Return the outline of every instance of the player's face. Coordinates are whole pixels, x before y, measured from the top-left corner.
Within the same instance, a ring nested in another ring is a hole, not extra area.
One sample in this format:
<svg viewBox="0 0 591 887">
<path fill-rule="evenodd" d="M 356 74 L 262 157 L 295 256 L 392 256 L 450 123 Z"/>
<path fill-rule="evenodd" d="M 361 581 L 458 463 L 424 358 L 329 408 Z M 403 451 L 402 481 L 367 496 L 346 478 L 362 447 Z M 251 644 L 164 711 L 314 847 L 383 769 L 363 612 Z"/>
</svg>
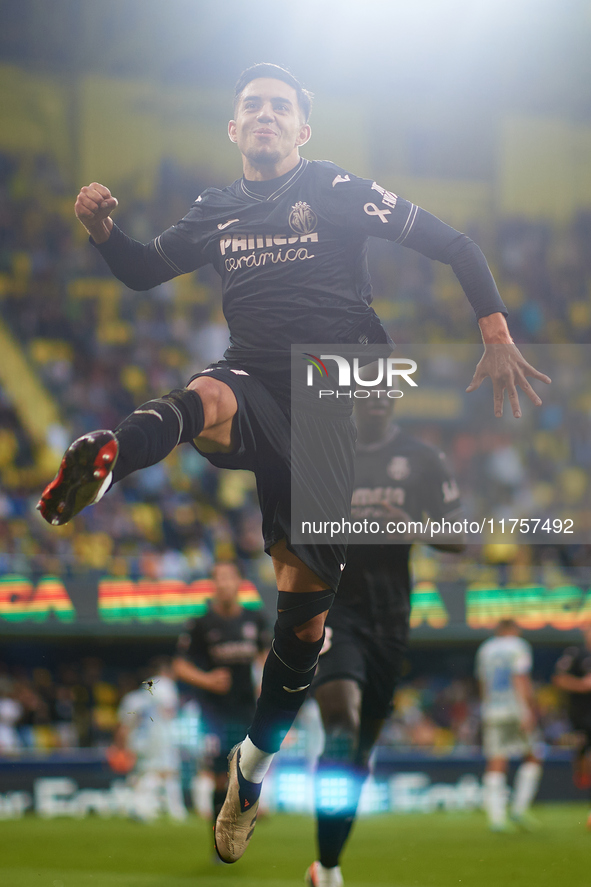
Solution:
<svg viewBox="0 0 591 887">
<path fill-rule="evenodd" d="M 381 392 L 379 398 L 377 390 L 366 389 L 371 393 L 369 397 L 355 399 L 355 418 L 358 428 L 363 429 L 381 431 L 388 426 L 392 418 L 394 406 L 394 401 L 390 398 L 386 397 L 384 391 Z"/>
<path fill-rule="evenodd" d="M 233 564 L 218 564 L 213 571 L 213 578 L 215 585 L 215 594 L 218 601 L 225 603 L 233 603 L 237 598 L 241 581 L 241 577 L 239 572 Z"/>
<path fill-rule="evenodd" d="M 286 171 L 290 168 L 289 163 L 296 164 L 298 157 L 298 148 L 309 140 L 310 128 L 303 120 L 303 115 L 298 103 L 296 91 L 290 86 L 282 81 L 268 78 L 259 78 L 248 83 L 239 99 L 236 111 L 236 118 L 229 123 L 229 135 L 231 140 L 236 143 L 246 162 L 256 168 L 272 168 L 286 166 Z"/>
</svg>

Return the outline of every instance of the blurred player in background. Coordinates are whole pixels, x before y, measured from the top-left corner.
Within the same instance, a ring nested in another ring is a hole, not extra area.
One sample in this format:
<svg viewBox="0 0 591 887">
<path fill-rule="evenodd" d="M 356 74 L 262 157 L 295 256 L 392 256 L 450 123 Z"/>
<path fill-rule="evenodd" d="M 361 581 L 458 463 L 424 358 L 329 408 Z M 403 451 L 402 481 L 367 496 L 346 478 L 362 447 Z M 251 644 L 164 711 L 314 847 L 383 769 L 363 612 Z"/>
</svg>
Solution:
<svg viewBox="0 0 591 887">
<path fill-rule="evenodd" d="M 244 735 L 254 715 L 257 692 L 252 666 L 262 667 L 271 642 L 271 637 L 263 611 L 246 610 L 238 600 L 242 577 L 238 566 L 232 562 L 218 562 L 212 572 L 215 590 L 206 614 L 189 621 L 179 639 L 174 664 L 175 677 L 196 689 L 205 732 L 215 738 L 215 751 L 209 763 L 214 776 L 214 790 L 212 802 L 212 815 L 214 823 L 224 802 L 228 783 L 227 770 L 227 758 L 231 749 Z"/>
<path fill-rule="evenodd" d="M 591 789 L 591 622 L 582 627 L 584 645 L 568 647 L 557 662 L 553 679 L 554 685 L 569 694 L 569 715 L 573 728 L 581 734 L 581 743 L 574 760 L 574 781 L 578 788 Z M 587 821 L 587 827 L 591 829 L 591 812 Z"/>
<path fill-rule="evenodd" d="M 115 749 L 126 750 L 137 756 L 134 771 L 137 816 L 145 821 L 152 821 L 162 812 L 166 812 L 174 819 L 182 821 L 188 816 L 184 803 L 180 778 L 180 753 L 175 739 L 173 723 L 179 709 L 179 697 L 169 657 L 158 657 L 153 661 L 154 668 L 150 677 L 137 689 L 123 696 L 119 709 L 119 724 L 114 737 Z"/>
<path fill-rule="evenodd" d="M 66 451 L 56 478 L 44 491 L 38 506 L 47 522 L 61 526 L 129 474 L 163 460 L 179 443 L 192 442 L 215 466 L 255 471 L 262 515 L 265 549 L 273 559 L 278 589 L 278 617 L 255 714 L 245 737 L 230 759 L 230 788 L 224 810 L 216 821 L 216 846 L 223 861 L 234 862 L 242 856 L 252 836 L 263 778 L 306 697 L 313 678 L 324 635 L 324 621 L 338 586 L 345 557 L 345 539 L 328 544 L 298 544 L 291 541 L 291 425 L 316 440 L 333 469 L 319 477 L 315 471 L 316 453 L 307 453 L 308 462 L 297 481 L 312 503 L 327 503 L 331 518 L 348 518 L 353 475 L 354 431 L 346 398 L 317 413 L 291 411 L 291 345 L 314 343 L 391 346 L 391 340 L 374 311 L 367 262 L 367 237 L 373 236 L 399 243 L 451 266 L 475 312 L 486 348 L 468 390 L 473 391 L 490 375 L 493 383 L 495 415 L 500 416 L 506 390 L 514 416 L 520 416 L 518 385 L 536 405 L 542 402 L 525 377 L 551 381 L 529 365 L 513 343 L 506 322 L 506 309 L 481 250 L 471 239 L 404 199 L 329 162 L 300 158 L 299 149 L 309 141 L 311 96 L 286 69 L 262 63 L 245 70 L 237 82 L 228 134 L 242 155 L 243 177 L 224 189 L 209 188 L 199 196 L 185 217 L 146 245 L 129 238 L 110 218 L 118 202 L 104 185 L 94 182 L 80 190 L 74 211 L 116 277 L 132 289 L 143 291 L 211 263 L 222 277 L 223 308 L 230 330 L 230 346 L 221 360 L 193 376 L 184 387 L 143 404 L 113 431 L 101 430 L 79 438 Z"/>
<path fill-rule="evenodd" d="M 512 619 L 504 619 L 499 622 L 494 636 L 479 646 L 476 656 L 476 675 L 480 684 L 483 748 L 486 764 L 484 779 L 484 803 L 491 830 L 499 832 L 515 831 L 515 824 L 528 828 L 536 827 L 537 822 L 528 810 L 537 792 L 542 772 L 541 760 L 535 752 L 537 719 L 531 677 L 533 656 L 531 645 L 520 636 L 520 629 Z M 507 780 L 508 758 L 519 757 L 523 759 L 516 773 L 510 809 L 510 819 L 507 810 L 508 791 Z"/>
<path fill-rule="evenodd" d="M 313 887 L 340 887 L 343 883 L 339 861 L 357 813 L 362 788 L 369 771 L 369 758 L 384 723 L 391 712 L 395 686 L 401 676 L 409 628 L 411 579 L 408 565 L 412 542 L 430 541 L 415 533 L 391 537 L 387 544 L 349 544 L 347 562 L 335 601 L 326 620 L 326 637 L 313 687 L 322 716 L 326 745 L 317 765 L 316 786 L 317 841 L 319 857 L 306 872 L 306 883 Z M 400 522 L 447 519 L 453 521 L 459 509 L 459 491 L 446 466 L 442 453 L 403 432 L 392 420 L 394 400 L 377 396 L 375 390 L 368 398 L 356 401 L 355 414 L 358 430 L 352 520 L 378 521 L 383 528 L 388 521 Z M 464 548 L 461 539 L 434 547 L 457 552 Z M 346 800 L 341 794 L 346 784 Z"/>
<path fill-rule="evenodd" d="M 0 755 L 7 752 L 12 752 L 19 748 L 22 744 L 15 725 L 20 721 L 23 714 L 23 707 L 14 697 L 14 693 L 13 682 L 5 676 L 0 675 Z"/>
</svg>

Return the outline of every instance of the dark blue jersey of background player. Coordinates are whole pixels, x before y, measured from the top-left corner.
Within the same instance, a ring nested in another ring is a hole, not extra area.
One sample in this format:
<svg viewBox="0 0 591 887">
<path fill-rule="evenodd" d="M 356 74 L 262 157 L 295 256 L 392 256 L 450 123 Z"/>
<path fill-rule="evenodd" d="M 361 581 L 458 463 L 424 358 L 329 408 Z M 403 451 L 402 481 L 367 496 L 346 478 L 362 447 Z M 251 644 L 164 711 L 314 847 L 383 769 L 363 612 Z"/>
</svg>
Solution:
<svg viewBox="0 0 591 887">
<path fill-rule="evenodd" d="M 392 411 L 392 401 L 375 398 L 356 402 L 360 436 L 357 445 L 354 488 L 352 504 L 352 521 L 378 522 L 383 530 L 389 521 L 425 521 L 427 516 L 439 521 L 443 517 L 452 519 L 460 504 L 459 493 L 456 482 L 450 474 L 442 453 L 412 437 L 393 424 L 372 442 L 364 442 L 363 433 L 373 423 L 387 422 Z M 411 582 L 409 563 L 411 543 L 402 541 L 402 537 L 391 536 L 387 544 L 349 544 L 345 569 L 342 576 L 333 610 L 346 608 L 372 627 L 373 636 L 396 637 L 404 641 L 408 628 Z"/>
<path fill-rule="evenodd" d="M 566 649 L 556 664 L 553 682 L 558 688 L 569 694 L 569 716 L 574 730 L 582 734 L 580 742 L 573 755 L 573 780 L 576 788 L 591 790 L 591 623 L 586 623 L 581 628 L 584 638 L 584 645 L 570 647 Z M 591 828 L 591 814 L 587 821 L 587 828 Z"/>
<path fill-rule="evenodd" d="M 238 598 L 241 582 L 241 575 L 235 563 L 220 562 L 213 566 L 212 574 L 215 590 L 205 615 L 190 620 L 179 638 L 174 666 L 176 677 L 193 687 L 204 711 L 238 719 L 249 718 L 254 710 L 255 700 L 252 667 L 257 658 L 268 650 L 272 640 L 263 611 L 248 610 L 241 606 Z"/>
<path fill-rule="evenodd" d="M 214 772 L 214 791 L 212 799 L 212 813 L 214 823 L 224 802 L 227 786 L 227 756 L 233 746 L 244 736 L 255 710 L 255 690 L 252 666 L 257 659 L 261 662 L 270 645 L 271 639 L 263 612 L 246 610 L 239 602 L 241 575 L 237 565 L 231 562 L 221 562 L 214 565 L 212 575 L 215 591 L 206 614 L 189 622 L 179 638 L 176 657 L 173 664 L 176 677 L 194 687 L 200 703 L 204 732 L 216 740 L 210 746 L 208 765 Z"/>
<path fill-rule="evenodd" d="M 147 245 L 133 241 L 114 225 L 110 238 L 98 247 L 115 275 L 133 289 L 144 290 L 209 263 L 214 266 L 222 278 L 223 308 L 230 330 L 231 344 L 226 356 L 243 362 L 256 359 L 256 352 L 287 351 L 296 343 L 386 343 L 387 336 L 370 304 L 372 297 L 366 257 L 368 235 L 399 242 L 433 259 L 450 264 L 479 317 L 506 311 L 481 250 L 467 237 L 425 211 L 368 180 L 356 176 L 327 161 L 311 161 L 301 158 L 296 168 L 273 180 L 252 182 L 242 178 L 223 189 L 209 189 L 199 196 L 186 216 Z"/>
<path fill-rule="evenodd" d="M 252 667 L 258 656 L 269 649 L 271 639 L 266 620 L 262 611 L 253 611 L 240 607 L 239 611 L 230 616 L 223 616 L 210 607 L 206 614 L 188 622 L 177 646 L 177 653 L 206 673 L 222 667 L 230 672 L 231 682 L 229 689 L 225 694 L 214 693 L 202 688 L 196 688 L 197 698 L 204 707 L 222 709 L 228 713 L 246 710 L 253 714 L 256 699 L 253 682 Z"/>
<path fill-rule="evenodd" d="M 582 628 L 585 640 L 584 645 L 568 647 L 557 662 L 553 680 L 558 687 L 569 694 L 569 715 L 575 729 L 582 730 L 587 733 L 591 744 L 591 625 Z"/>
</svg>

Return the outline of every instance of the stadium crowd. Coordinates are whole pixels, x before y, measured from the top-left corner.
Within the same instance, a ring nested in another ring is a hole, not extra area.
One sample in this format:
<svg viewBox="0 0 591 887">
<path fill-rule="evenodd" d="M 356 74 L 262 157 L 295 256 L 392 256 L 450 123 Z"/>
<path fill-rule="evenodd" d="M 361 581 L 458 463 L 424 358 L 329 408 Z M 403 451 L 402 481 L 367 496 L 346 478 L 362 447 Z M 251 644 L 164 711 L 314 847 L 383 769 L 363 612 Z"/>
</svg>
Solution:
<svg viewBox="0 0 591 887">
<path fill-rule="evenodd" d="M 215 276 L 207 268 L 144 293 L 133 292 L 114 281 L 99 254 L 89 248 L 72 212 L 71 197 L 54 163 L 46 156 L 18 158 L 0 155 L 0 303 L 7 330 L 18 340 L 60 410 L 60 420 L 47 429 L 47 442 L 57 457 L 71 439 L 92 429 L 114 426 L 139 403 L 185 383 L 188 376 L 222 354 L 227 340 Z M 50 531 L 33 511 L 38 492 L 48 476 L 38 468 L 39 454 L 13 397 L 0 386 L 0 572 L 43 575 L 91 569 L 118 575 L 157 575 L 187 579 L 203 577 L 220 548 L 254 560 L 262 553 L 253 480 L 248 474 L 218 472 L 188 447 L 182 447 L 165 462 L 130 478 L 109 495 L 108 502 L 82 513 L 73 526 Z M 569 402 L 545 391 L 545 402 L 536 431 L 520 444 L 501 431 L 423 424 L 423 432 L 447 452 L 462 490 L 471 490 L 480 465 L 485 465 L 483 485 L 466 499 L 478 510 L 485 501 L 493 517 L 517 509 L 534 516 L 554 510 L 591 522 L 586 506 L 591 462 L 590 405 L 574 393 Z M 582 214 L 560 235 L 542 223 L 515 219 L 500 221 L 487 251 L 511 313 L 512 330 L 517 342 L 587 343 L 591 334 L 591 310 L 589 306 L 591 217 Z M 477 342 L 477 330 L 460 290 L 445 278 L 447 272 L 413 251 L 375 242 L 371 259 L 377 309 L 398 343 Z M 164 161 L 154 199 L 147 202 L 122 192 L 117 221 L 133 236 L 145 241 L 181 216 L 203 184 L 170 161 Z M 579 545 L 543 554 L 541 545 L 530 555 L 534 563 L 552 557 L 567 565 L 587 563 L 588 547 Z"/>
<path fill-rule="evenodd" d="M 99 427 L 113 427 L 138 404 L 184 383 L 190 375 L 221 355 L 228 341 L 216 277 L 206 268 L 141 294 L 116 283 L 99 255 L 88 244 L 72 213 L 72 194 L 49 156 L 17 157 L 0 153 L 0 318 L 27 355 L 53 401 L 60 406 L 60 420 L 47 430 L 47 444 L 58 455 L 73 438 Z M 192 579 L 206 577 L 216 556 L 237 556 L 266 573 L 253 477 L 247 472 L 222 472 L 184 446 L 162 463 L 129 477 L 100 503 L 63 528 L 48 528 L 33 508 L 47 476 L 19 405 L 0 381 L 0 575 L 74 575 L 92 570 L 98 575 Z M 569 403 L 550 394 L 526 449 L 500 432 L 452 431 L 420 421 L 416 427 L 446 451 L 461 488 L 470 489 L 479 465 L 485 464 L 483 496 L 499 516 L 511 506 L 578 509 L 590 526 L 587 505 L 591 464 L 591 405 L 575 391 Z M 486 251 L 511 314 L 511 330 L 517 342 L 587 344 L 591 337 L 591 214 L 580 214 L 565 231 L 557 232 L 544 223 L 518 219 L 501 220 L 484 236 Z M 113 735 L 119 699 L 138 681 L 138 675 L 110 670 L 99 660 L 91 658 L 55 670 L 0 667 L 0 749 L 107 745 Z M 372 245 L 371 265 L 377 308 L 397 343 L 477 342 L 477 330 L 462 293 L 446 278 L 447 270 L 408 250 L 380 242 Z M 382 737 L 386 743 L 452 749 L 478 743 L 477 697 L 473 680 L 419 678 L 406 682 L 398 691 L 396 712 Z M 171 162 L 163 160 L 154 198 L 147 202 L 134 195 L 133 183 L 121 191 L 117 221 L 132 236 L 145 242 L 181 216 L 204 184 Z M 527 579 L 527 569 L 548 563 L 588 573 L 589 545 L 481 546 L 453 566 L 455 578 L 472 578 L 482 564 L 500 584 Z M 570 733 L 557 692 L 549 685 L 539 685 L 537 692 L 546 742 L 568 744 Z M 447 560 L 418 554 L 418 565 L 428 579 L 446 578 Z"/>
<path fill-rule="evenodd" d="M 148 673 L 147 669 L 123 669 L 110 666 L 98 657 L 90 656 L 77 661 L 64 662 L 55 668 L 0 665 L 0 755 L 27 749 L 48 750 L 81 747 L 109 747 L 117 724 L 118 706 L 124 695 L 140 686 Z M 479 699 L 475 679 L 432 675 L 407 679 L 398 688 L 395 699 L 395 713 L 388 721 L 379 743 L 394 748 L 418 748 L 446 753 L 472 749 L 480 744 Z M 550 683 L 537 682 L 536 700 L 544 742 L 551 746 L 570 747 L 574 740 L 564 709 L 564 698 Z M 193 712 L 195 705 L 191 691 L 187 687 L 181 698 L 186 711 Z M 306 729 L 301 723 L 295 729 Z"/>
<path fill-rule="evenodd" d="M 0 190 L 4 209 L 0 221 L 0 267 L 2 318 L 33 361 L 47 389 L 62 407 L 62 421 L 48 430 L 48 443 L 59 453 L 71 437 L 98 427 L 114 427 L 137 403 L 183 384 L 191 373 L 224 351 L 227 335 L 211 281 L 192 280 L 180 287 L 165 284 L 151 293 L 134 293 L 112 284 L 108 270 L 71 222 L 71 207 L 64 205 L 64 187 L 50 161 L 36 157 L 30 169 L 5 156 L 0 158 Z M 48 531 L 34 511 L 35 495 L 42 480 L 35 470 L 36 449 L 6 391 L 0 388 L 1 429 L 0 434 L 0 571 L 30 574 L 93 568 L 104 572 L 175 576 L 187 579 L 207 575 L 214 552 L 228 545 L 244 558 L 259 555 L 262 549 L 252 477 L 242 472 L 222 475 L 186 446 L 165 463 L 135 476 L 110 495 L 108 509 L 100 507 L 82 517 L 73 530 Z M 150 237 L 147 227 L 160 228 L 174 215 L 177 192 L 193 192 L 199 185 L 168 181 L 164 167 L 162 187 L 169 200 L 160 206 L 162 219 L 147 219 L 144 205 L 130 200 L 123 224 L 138 237 Z"/>
</svg>

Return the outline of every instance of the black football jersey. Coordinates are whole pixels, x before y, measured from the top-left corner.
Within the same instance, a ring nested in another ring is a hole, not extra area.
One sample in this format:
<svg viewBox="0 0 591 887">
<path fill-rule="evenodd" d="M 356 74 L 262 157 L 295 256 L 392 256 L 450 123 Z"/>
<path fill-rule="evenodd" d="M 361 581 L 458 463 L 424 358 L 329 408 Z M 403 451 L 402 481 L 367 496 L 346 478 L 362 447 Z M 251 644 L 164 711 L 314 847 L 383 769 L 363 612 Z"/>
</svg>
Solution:
<svg viewBox="0 0 591 887">
<path fill-rule="evenodd" d="M 352 504 L 352 521 L 376 522 L 383 528 L 392 519 L 393 509 L 400 509 L 414 521 L 425 521 L 427 516 L 439 520 L 457 510 L 460 504 L 459 489 L 449 471 L 442 453 L 403 432 L 394 424 L 384 442 L 365 446 L 358 443 L 355 465 L 355 477 Z M 388 544 L 349 544 L 346 565 L 339 585 L 334 607 L 346 607 L 353 610 L 366 622 L 371 624 L 373 634 L 404 639 L 408 628 L 411 583 L 409 560 L 411 545 L 392 542 Z"/>
<path fill-rule="evenodd" d="M 204 616 L 190 620 L 179 638 L 177 652 L 203 670 L 208 671 L 222 667 L 229 669 L 232 677 L 231 688 L 227 694 L 216 694 L 200 689 L 196 690 L 199 701 L 207 708 L 221 708 L 227 711 L 251 710 L 255 701 L 252 673 L 252 665 L 258 653 L 270 647 L 271 639 L 266 619 L 262 611 L 253 611 L 242 608 L 237 616 L 229 618 L 222 616 L 210 608 Z"/>
<path fill-rule="evenodd" d="M 135 289 L 146 289 L 211 262 L 222 278 L 223 308 L 229 327 L 231 344 L 227 356 L 242 360 L 245 367 L 259 352 L 283 354 L 294 344 L 311 343 L 350 344 L 386 343 L 390 341 L 371 306 L 372 294 L 366 258 L 368 236 L 375 236 L 408 246 L 431 258 L 450 263 L 461 279 L 464 258 L 454 265 L 458 244 L 475 246 L 469 238 L 371 180 L 360 178 L 327 161 L 309 161 L 302 158 L 296 168 L 283 176 L 266 182 L 249 182 L 241 178 L 224 189 L 209 188 L 199 196 L 186 216 L 147 245 L 133 241 L 115 226 L 108 241 L 98 247 L 116 276 Z M 461 283 L 468 291 L 473 283 L 486 304 L 484 314 L 505 310 L 483 257 L 485 269 Z"/>
<path fill-rule="evenodd" d="M 591 651 L 585 647 L 572 646 L 566 649 L 556 664 L 556 674 L 569 674 L 577 678 L 584 677 L 591 673 Z M 577 728 L 591 730 L 591 693 L 569 693 L 569 712 L 573 725 Z"/>
</svg>

